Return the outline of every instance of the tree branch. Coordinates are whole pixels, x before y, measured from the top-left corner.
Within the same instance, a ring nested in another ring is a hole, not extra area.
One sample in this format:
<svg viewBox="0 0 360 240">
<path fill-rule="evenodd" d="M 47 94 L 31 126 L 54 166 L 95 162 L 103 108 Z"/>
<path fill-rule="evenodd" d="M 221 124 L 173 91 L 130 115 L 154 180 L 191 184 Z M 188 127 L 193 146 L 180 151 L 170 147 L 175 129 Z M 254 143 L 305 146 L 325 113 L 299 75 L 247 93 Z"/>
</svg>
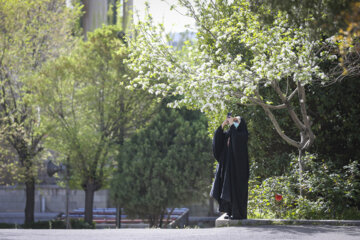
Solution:
<svg viewBox="0 0 360 240">
<path fill-rule="evenodd" d="M 287 101 L 290 102 L 290 101 L 295 95 L 298 90 L 298 88 L 297 88 L 287 97 Z"/>
<path fill-rule="evenodd" d="M 286 135 L 279 125 L 275 117 L 269 108 L 264 105 L 261 105 L 261 106 L 264 110 L 266 114 L 270 119 L 274 126 L 277 132 L 283 140 L 284 140 L 289 144 L 297 148 L 301 147 L 300 146 L 300 144 Z"/>
<path fill-rule="evenodd" d="M 242 105 L 249 106 L 258 105 L 266 107 L 270 109 L 278 110 L 281 109 L 285 109 L 286 107 L 286 105 L 284 104 L 274 105 L 268 104 L 262 101 L 259 95 L 257 93 L 257 98 L 248 96 L 246 97 L 252 102 L 254 103 L 250 104 L 242 104 L 238 103 L 238 105 Z M 239 93 L 235 93 L 236 96 L 240 98 L 244 96 L 244 95 Z"/>
<path fill-rule="evenodd" d="M 279 85 L 277 81 L 273 81 L 272 84 L 272 86 L 280 98 L 282 102 L 286 105 L 288 112 L 291 118 L 297 127 L 302 131 L 307 127 L 300 121 L 300 120 L 292 107 L 286 97 L 281 90 Z M 292 95 L 294 92 L 291 94 Z"/>
<path fill-rule="evenodd" d="M 299 89 L 298 93 L 300 108 L 304 124 L 305 124 L 305 128 L 306 126 L 305 132 L 307 136 L 306 143 L 305 140 L 301 143 L 302 147 L 302 149 L 305 149 L 309 148 L 312 144 L 315 138 L 315 136 L 311 128 L 311 124 L 308 114 L 307 116 L 306 103 L 306 99 L 304 85 L 303 87 L 299 81 L 297 83 L 298 87 L 297 88 Z"/>
</svg>

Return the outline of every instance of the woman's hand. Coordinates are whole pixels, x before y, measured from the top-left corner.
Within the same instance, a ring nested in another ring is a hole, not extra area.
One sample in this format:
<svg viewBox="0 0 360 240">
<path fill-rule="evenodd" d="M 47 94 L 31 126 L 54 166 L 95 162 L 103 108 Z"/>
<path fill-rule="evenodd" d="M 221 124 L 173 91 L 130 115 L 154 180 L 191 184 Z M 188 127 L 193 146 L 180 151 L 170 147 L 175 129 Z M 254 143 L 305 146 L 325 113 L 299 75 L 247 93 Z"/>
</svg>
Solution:
<svg viewBox="0 0 360 240">
<path fill-rule="evenodd" d="M 227 118 L 222 124 L 221 126 L 223 130 L 225 126 L 229 124 L 229 122 Z"/>
</svg>

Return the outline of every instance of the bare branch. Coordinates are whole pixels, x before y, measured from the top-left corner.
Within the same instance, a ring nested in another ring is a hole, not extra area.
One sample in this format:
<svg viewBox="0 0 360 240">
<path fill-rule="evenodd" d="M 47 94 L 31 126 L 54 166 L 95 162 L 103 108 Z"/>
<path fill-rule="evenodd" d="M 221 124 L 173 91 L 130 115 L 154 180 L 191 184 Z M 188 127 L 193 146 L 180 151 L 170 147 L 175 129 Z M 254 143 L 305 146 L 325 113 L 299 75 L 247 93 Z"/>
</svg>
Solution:
<svg viewBox="0 0 360 240">
<path fill-rule="evenodd" d="M 305 89 L 304 88 L 299 81 L 297 82 L 298 88 L 298 93 L 300 108 L 303 120 L 304 123 L 306 127 L 305 131 L 308 138 L 304 144 L 302 141 L 303 147 L 301 148 L 309 148 L 312 144 L 315 138 L 315 136 L 313 132 L 312 132 L 310 120 L 308 114 L 307 116 L 306 103 Z"/>
<path fill-rule="evenodd" d="M 288 110 L 288 112 L 291 118 L 299 130 L 300 128 L 301 132 L 303 130 L 306 128 L 305 126 L 300 120 L 292 107 L 284 94 L 281 90 L 279 85 L 277 81 L 273 81 L 272 84 L 272 86 L 280 98 L 281 100 L 286 106 Z"/>
<path fill-rule="evenodd" d="M 277 110 L 281 109 L 285 109 L 286 107 L 286 105 L 284 104 L 277 105 L 273 106 L 275 105 L 265 104 L 271 109 Z"/>
<path fill-rule="evenodd" d="M 268 109 L 265 105 L 261 105 L 264 110 L 266 114 L 270 119 L 274 126 L 277 132 L 283 140 L 284 140 L 289 144 L 297 148 L 301 147 L 300 146 L 300 144 L 286 135 L 279 125 L 275 117 L 269 108 Z"/>
<path fill-rule="evenodd" d="M 267 107 L 267 108 L 277 110 L 281 109 L 285 109 L 286 107 L 286 105 L 285 104 L 275 105 L 268 104 L 261 100 L 261 99 L 258 93 L 256 98 L 254 97 L 247 96 L 247 98 L 253 103 L 251 104 L 242 104 L 238 103 L 238 105 L 251 106 L 257 105 Z M 238 92 L 239 93 L 235 93 L 235 96 L 240 98 L 244 96 L 244 95 Z"/>
<path fill-rule="evenodd" d="M 258 98 L 250 98 L 250 99 L 258 104 L 258 105 L 266 107 L 270 109 L 279 110 L 279 109 L 283 109 L 287 108 L 286 104 L 274 105 L 268 104 L 260 100 L 260 96 L 258 95 L 257 94 Z"/>
<path fill-rule="evenodd" d="M 298 88 L 297 88 L 287 97 L 287 101 L 290 102 L 290 101 L 295 95 L 298 90 Z"/>
<path fill-rule="evenodd" d="M 299 101 L 301 114 L 302 114 L 302 118 L 304 123 L 307 128 L 311 128 L 310 123 L 308 118 L 306 109 L 306 105 L 305 100 L 306 102 L 305 96 L 305 92 L 304 88 L 298 80 L 297 84 L 298 86 L 297 88 L 299 89 L 298 94 Z"/>
</svg>

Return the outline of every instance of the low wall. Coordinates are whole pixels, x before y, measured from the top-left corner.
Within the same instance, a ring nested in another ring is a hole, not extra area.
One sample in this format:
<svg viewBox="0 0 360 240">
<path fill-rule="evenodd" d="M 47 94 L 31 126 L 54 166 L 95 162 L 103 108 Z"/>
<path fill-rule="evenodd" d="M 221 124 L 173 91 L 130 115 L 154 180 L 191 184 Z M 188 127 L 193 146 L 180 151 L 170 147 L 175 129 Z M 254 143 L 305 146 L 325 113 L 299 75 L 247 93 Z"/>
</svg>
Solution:
<svg viewBox="0 0 360 240">
<path fill-rule="evenodd" d="M 35 212 L 65 212 L 66 200 L 66 190 L 56 185 L 37 185 L 35 188 Z M 0 212 L 20 212 L 24 211 L 26 197 L 25 192 L 25 188 L 22 186 L 0 186 Z M 85 204 L 85 192 L 82 190 L 70 190 L 69 201 L 69 209 L 83 208 Z M 101 190 L 94 193 L 94 208 L 104 208 L 109 207 L 109 197 L 108 190 Z"/>
<path fill-rule="evenodd" d="M 35 221 L 52 219 L 58 215 L 58 213 L 65 213 L 66 201 L 66 190 L 56 185 L 37 185 L 35 188 Z M 24 186 L 0 186 L 0 222 L 17 223 L 23 223 L 26 197 Z M 178 206 L 189 208 L 189 219 L 191 225 L 196 225 L 200 223 L 210 221 L 203 217 L 217 215 L 217 207 L 215 203 L 211 212 L 211 204 L 209 200 L 204 200 L 206 201 L 192 203 L 185 206 Z M 84 208 L 85 202 L 85 194 L 83 190 L 70 190 L 69 203 L 69 210 L 80 208 Z M 109 190 L 101 190 L 94 193 L 94 208 L 104 208 L 115 207 L 110 203 L 109 194 Z"/>
</svg>

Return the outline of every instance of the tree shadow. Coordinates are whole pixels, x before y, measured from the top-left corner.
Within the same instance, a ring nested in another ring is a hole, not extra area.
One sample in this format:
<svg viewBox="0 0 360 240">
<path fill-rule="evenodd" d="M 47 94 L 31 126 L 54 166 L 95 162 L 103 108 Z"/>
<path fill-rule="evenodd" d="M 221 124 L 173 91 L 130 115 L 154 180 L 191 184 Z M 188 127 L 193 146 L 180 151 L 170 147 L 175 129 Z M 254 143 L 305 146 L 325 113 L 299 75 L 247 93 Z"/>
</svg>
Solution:
<svg viewBox="0 0 360 240">
<path fill-rule="evenodd" d="M 340 233 L 352 236 L 360 236 L 360 228 L 357 226 L 342 226 L 322 225 L 266 225 L 262 226 L 249 226 L 249 229 L 252 229 L 253 231 L 264 232 L 269 232 L 269 234 L 278 234 L 285 233 L 294 234 L 298 233 L 306 235 L 312 235 L 322 233 Z"/>
</svg>

